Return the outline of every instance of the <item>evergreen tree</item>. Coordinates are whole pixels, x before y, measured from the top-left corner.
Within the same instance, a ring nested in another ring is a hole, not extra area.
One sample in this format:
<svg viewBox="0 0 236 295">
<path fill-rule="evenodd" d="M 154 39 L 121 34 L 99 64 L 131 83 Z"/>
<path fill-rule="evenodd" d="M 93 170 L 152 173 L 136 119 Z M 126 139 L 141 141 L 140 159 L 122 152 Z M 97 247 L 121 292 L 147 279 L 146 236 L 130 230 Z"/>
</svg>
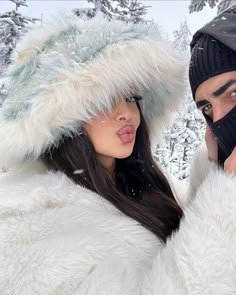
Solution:
<svg viewBox="0 0 236 295">
<path fill-rule="evenodd" d="M 189 9 L 190 13 L 194 12 L 198 12 L 202 10 L 207 5 L 209 5 L 210 8 L 214 8 L 216 5 L 218 13 L 220 13 L 229 7 L 235 4 L 236 4 L 236 0 L 191 0 L 190 3 Z"/>
<path fill-rule="evenodd" d="M 189 46 L 191 38 L 191 33 L 187 23 L 186 18 L 184 22 L 180 24 L 180 28 L 179 30 L 175 30 L 173 34 L 174 34 L 174 40 L 172 44 L 180 53 L 185 53 L 189 50 Z"/>
<path fill-rule="evenodd" d="M 143 16 L 145 16 L 147 14 L 147 10 L 148 6 L 144 6 L 140 1 L 136 0 L 122 0 L 124 1 L 119 1 L 116 8 L 115 9 L 115 13 L 117 13 L 118 14 L 120 19 L 127 22 L 139 23 L 144 21 Z"/>
<path fill-rule="evenodd" d="M 170 127 L 163 133 L 163 143 L 157 147 L 155 154 L 157 161 L 172 174 L 181 180 L 187 180 L 189 176 L 189 169 L 192 158 L 197 147 L 203 141 L 205 129 L 205 122 L 203 116 L 197 109 L 192 97 L 191 91 L 189 87 L 185 96 L 181 111 L 177 113 L 176 119 Z M 191 35 L 186 20 L 180 25 L 180 29 L 175 31 L 174 34 L 175 39 L 171 44 L 183 55 L 189 55 L 189 46 Z"/>
<path fill-rule="evenodd" d="M 189 176 L 189 168 L 194 154 L 199 144 L 203 141 L 204 137 L 205 129 L 205 123 L 204 119 L 202 115 L 196 107 L 191 95 L 190 88 L 184 100 L 183 108 L 177 115 L 176 119 L 170 127 L 164 132 L 163 137 L 163 143 L 157 147 L 155 154 L 157 161 L 166 169 L 177 178 L 181 180 L 187 180 Z"/>
<path fill-rule="evenodd" d="M 0 14 L 0 75 L 2 74 L 5 68 L 10 62 L 10 56 L 13 49 L 16 45 L 17 41 L 22 34 L 26 32 L 28 24 L 32 21 L 34 23 L 37 19 L 27 17 L 18 12 L 20 6 L 29 6 L 26 4 L 26 0 L 8 0 L 15 3 L 15 9 L 6 13 Z"/>
<path fill-rule="evenodd" d="M 119 19 L 123 21 L 137 23 L 144 22 L 144 17 L 147 13 L 148 6 L 142 5 L 141 1 L 135 0 L 113 0 L 115 1 L 107 0 L 86 0 L 90 3 L 93 4 L 94 8 L 87 8 L 73 9 L 73 12 L 78 16 L 84 18 L 91 18 L 95 16 L 99 12 L 103 13 L 109 20 L 114 19 Z"/>
<path fill-rule="evenodd" d="M 10 58 L 12 50 L 15 48 L 17 41 L 20 37 L 23 34 L 27 31 L 27 27 L 29 23 L 33 23 L 39 19 L 37 19 L 24 16 L 18 11 L 21 6 L 27 6 L 26 0 L 8 0 L 15 4 L 15 9 L 5 13 L 0 14 L 0 77 L 4 76 L 7 67 L 10 63 Z M 3 83 L 0 82 L 0 105 L 6 93 L 6 90 Z"/>
<path fill-rule="evenodd" d="M 218 5 L 218 13 L 220 13 L 229 7 L 231 7 L 231 6 L 236 4 L 236 0 L 222 0 L 224 1 L 220 1 Z"/>
</svg>

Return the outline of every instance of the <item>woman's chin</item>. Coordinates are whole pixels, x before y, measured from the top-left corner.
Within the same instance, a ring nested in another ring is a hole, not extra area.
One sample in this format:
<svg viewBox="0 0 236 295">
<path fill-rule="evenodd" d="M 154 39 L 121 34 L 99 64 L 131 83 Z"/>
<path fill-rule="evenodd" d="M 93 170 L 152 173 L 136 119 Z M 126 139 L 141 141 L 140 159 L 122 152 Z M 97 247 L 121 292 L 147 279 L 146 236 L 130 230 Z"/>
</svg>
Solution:
<svg viewBox="0 0 236 295">
<path fill-rule="evenodd" d="M 132 154 L 133 150 L 133 148 L 128 151 L 124 151 L 122 154 L 121 151 L 118 155 L 117 154 L 115 158 L 120 159 L 124 159 L 128 157 Z"/>
</svg>

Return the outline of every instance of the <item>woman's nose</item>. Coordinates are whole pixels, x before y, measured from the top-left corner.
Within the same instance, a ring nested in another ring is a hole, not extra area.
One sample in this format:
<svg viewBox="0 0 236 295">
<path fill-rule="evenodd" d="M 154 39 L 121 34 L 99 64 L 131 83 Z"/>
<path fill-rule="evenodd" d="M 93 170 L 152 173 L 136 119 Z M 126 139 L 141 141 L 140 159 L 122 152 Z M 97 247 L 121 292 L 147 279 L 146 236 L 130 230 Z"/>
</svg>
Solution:
<svg viewBox="0 0 236 295">
<path fill-rule="evenodd" d="M 119 121 L 126 121 L 130 120 L 132 114 L 131 114 L 132 112 L 127 102 L 126 101 L 122 101 L 122 103 L 121 101 L 117 107 L 116 112 L 116 120 Z"/>
<path fill-rule="evenodd" d="M 117 121 L 129 121 L 132 116 L 131 111 L 129 109 L 125 109 L 125 108 L 123 109 L 118 112 L 116 117 Z"/>
<path fill-rule="evenodd" d="M 121 114 L 123 115 L 118 116 L 118 121 L 127 121 L 127 115 Z"/>
</svg>

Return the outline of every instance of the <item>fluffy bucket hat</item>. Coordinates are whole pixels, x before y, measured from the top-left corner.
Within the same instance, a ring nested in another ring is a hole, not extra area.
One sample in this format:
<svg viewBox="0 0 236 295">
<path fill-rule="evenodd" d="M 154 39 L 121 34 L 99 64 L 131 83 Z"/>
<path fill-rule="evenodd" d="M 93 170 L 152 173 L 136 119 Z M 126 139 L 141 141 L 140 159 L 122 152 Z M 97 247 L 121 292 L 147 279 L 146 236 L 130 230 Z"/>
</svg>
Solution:
<svg viewBox="0 0 236 295">
<path fill-rule="evenodd" d="M 77 132 L 82 123 L 87 121 L 99 113 L 109 111 L 119 95 L 129 93 L 131 89 L 144 98 L 140 103 L 142 112 L 152 133 L 159 133 L 161 126 L 170 112 L 176 109 L 176 105 L 183 96 L 184 67 L 177 54 L 160 37 L 151 25 L 126 24 L 119 21 L 110 22 L 99 16 L 87 21 L 81 19 L 69 13 L 65 13 L 31 30 L 18 44 L 12 58 L 12 64 L 9 68 L 7 75 L 8 94 L 0 110 L 0 164 L 5 167 L 27 160 L 34 160 L 39 158 L 45 151 L 58 144 L 63 136 L 71 136 Z"/>
</svg>

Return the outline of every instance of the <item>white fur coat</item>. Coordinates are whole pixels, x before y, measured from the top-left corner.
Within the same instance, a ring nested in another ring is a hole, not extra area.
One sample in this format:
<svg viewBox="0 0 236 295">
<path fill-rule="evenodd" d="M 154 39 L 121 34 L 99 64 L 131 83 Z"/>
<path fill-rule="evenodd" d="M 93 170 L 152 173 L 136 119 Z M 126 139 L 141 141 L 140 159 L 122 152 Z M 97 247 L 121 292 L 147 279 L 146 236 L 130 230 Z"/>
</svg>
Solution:
<svg viewBox="0 0 236 295">
<path fill-rule="evenodd" d="M 236 294 L 236 176 L 230 175 L 218 170 L 215 166 L 210 166 L 208 173 L 194 196 L 184 210 L 185 217 L 182 219 L 179 230 L 164 245 L 150 232 L 137 222 L 127 217 L 98 195 L 72 183 L 66 176 L 60 173 L 45 172 L 42 167 L 33 172 L 32 169 L 5 174 L 0 180 L 0 295 L 7 295 L 132 295 L 167 295 L 208 294 L 221 295 Z"/>
</svg>

